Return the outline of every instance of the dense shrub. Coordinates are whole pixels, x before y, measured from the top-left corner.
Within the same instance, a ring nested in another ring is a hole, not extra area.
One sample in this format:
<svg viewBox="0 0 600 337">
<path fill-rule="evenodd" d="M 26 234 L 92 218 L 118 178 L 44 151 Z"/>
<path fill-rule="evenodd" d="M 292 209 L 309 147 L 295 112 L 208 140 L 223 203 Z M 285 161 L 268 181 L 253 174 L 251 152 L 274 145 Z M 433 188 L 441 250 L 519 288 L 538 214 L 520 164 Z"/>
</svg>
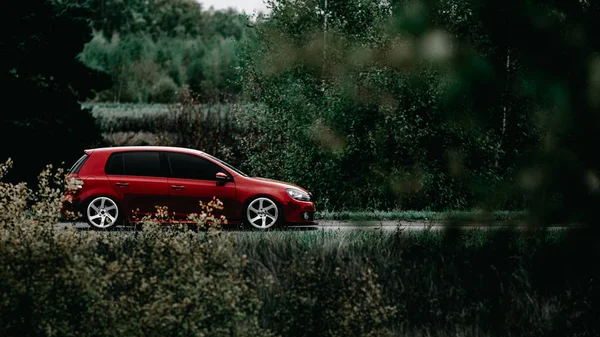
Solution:
<svg viewBox="0 0 600 337">
<path fill-rule="evenodd" d="M 231 239 L 222 237 L 214 232 L 195 232 L 180 230 L 164 230 L 155 222 L 147 218 L 142 231 L 135 234 L 100 232 L 79 233 L 73 229 L 59 229 L 56 225 L 61 204 L 62 176 L 60 171 L 53 175 L 48 168 L 40 177 L 40 192 L 34 193 L 25 186 L 1 183 L 0 188 L 0 232 L 0 314 L 2 318 L 0 334 L 4 336 L 140 336 L 190 336 L 269 336 L 268 332 L 258 326 L 257 315 L 260 305 L 252 286 L 243 274 L 245 260 L 234 253 Z"/>
<path fill-rule="evenodd" d="M 511 207 L 523 200 L 518 197 L 515 203 L 507 203 L 513 196 L 503 180 L 493 171 L 484 171 L 493 159 L 494 151 L 493 140 L 459 126 L 420 129 L 408 122 L 409 114 L 392 116 L 383 120 L 376 120 L 376 115 L 355 125 L 354 119 L 360 115 L 337 121 L 338 127 L 347 127 L 353 130 L 359 125 L 372 124 L 367 131 L 355 130 L 352 137 L 340 137 L 323 121 L 298 127 L 291 121 L 287 111 L 271 110 L 264 105 L 251 103 L 223 105 L 200 104 L 194 93 L 184 90 L 179 94 L 178 102 L 153 109 L 128 110 L 129 105 L 98 108 L 97 121 L 106 136 L 115 133 L 151 133 L 157 137 L 150 145 L 182 146 L 202 150 L 221 158 L 254 175 L 290 181 L 310 189 L 316 195 L 319 209 L 323 210 L 360 209 L 428 209 L 467 208 L 477 201 L 490 200 L 489 207 Z M 423 156 L 431 149 L 430 142 L 442 142 L 444 138 L 462 146 L 462 150 L 451 148 L 438 154 L 443 160 L 418 161 L 419 156 Z M 397 134 L 395 129 L 404 129 L 407 133 Z M 362 136 L 369 137 L 371 141 L 360 140 Z M 429 139 L 432 134 L 438 139 Z M 464 170 L 468 163 L 470 170 Z"/>
<path fill-rule="evenodd" d="M 145 105 L 114 104 L 104 105 L 100 104 L 96 105 L 92 104 L 97 124 L 101 129 L 106 140 L 111 145 L 158 145 L 186 147 L 203 151 L 220 158 L 235 166 L 248 167 L 245 160 L 252 148 L 242 148 L 246 143 L 241 139 L 250 139 L 251 129 L 236 115 L 251 115 L 259 105 L 250 103 L 244 104 L 203 104 L 196 93 L 185 87 L 178 93 L 176 102 L 169 104 Z M 147 134 L 153 136 L 151 141 L 139 144 L 139 134 Z M 116 134 L 124 135 L 111 143 L 111 137 Z"/>
</svg>

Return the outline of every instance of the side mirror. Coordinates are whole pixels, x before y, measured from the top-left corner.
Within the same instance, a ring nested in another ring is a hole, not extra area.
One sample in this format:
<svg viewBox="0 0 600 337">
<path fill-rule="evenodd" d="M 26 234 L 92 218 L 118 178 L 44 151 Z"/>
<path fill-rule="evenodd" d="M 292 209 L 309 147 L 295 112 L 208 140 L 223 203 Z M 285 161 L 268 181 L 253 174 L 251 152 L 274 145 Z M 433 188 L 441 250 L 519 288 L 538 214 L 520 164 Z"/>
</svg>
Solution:
<svg viewBox="0 0 600 337">
<path fill-rule="evenodd" d="M 222 172 L 218 172 L 217 174 L 216 172 L 216 177 L 217 181 L 225 182 L 230 181 L 230 179 L 228 175 Z"/>
</svg>

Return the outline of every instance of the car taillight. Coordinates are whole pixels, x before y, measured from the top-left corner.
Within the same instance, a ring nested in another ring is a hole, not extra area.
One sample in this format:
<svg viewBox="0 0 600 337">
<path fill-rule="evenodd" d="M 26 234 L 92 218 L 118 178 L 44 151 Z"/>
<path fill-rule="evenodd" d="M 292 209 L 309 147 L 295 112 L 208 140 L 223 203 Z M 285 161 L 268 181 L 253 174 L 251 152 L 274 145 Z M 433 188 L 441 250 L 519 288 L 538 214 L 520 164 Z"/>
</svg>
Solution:
<svg viewBox="0 0 600 337">
<path fill-rule="evenodd" d="M 80 179 L 76 177 L 69 177 L 71 178 L 67 178 L 67 180 L 65 186 L 66 189 L 75 191 L 79 189 L 83 188 L 83 184 L 84 184 L 83 180 Z"/>
</svg>

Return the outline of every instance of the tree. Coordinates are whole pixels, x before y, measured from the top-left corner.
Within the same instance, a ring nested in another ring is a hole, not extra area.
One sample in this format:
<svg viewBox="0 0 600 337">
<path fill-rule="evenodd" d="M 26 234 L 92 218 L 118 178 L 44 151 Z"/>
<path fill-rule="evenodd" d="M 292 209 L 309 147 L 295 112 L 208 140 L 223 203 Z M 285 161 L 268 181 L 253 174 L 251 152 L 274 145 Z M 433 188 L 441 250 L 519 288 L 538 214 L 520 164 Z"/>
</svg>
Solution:
<svg viewBox="0 0 600 337">
<path fill-rule="evenodd" d="M 205 31 L 211 28 L 205 25 L 205 15 L 199 2 L 194 0 L 84 0 L 83 3 L 90 8 L 93 28 L 104 33 L 107 38 L 111 38 L 115 34 L 124 35 L 146 33 L 155 38 L 164 35 L 172 37 L 189 37 L 206 36 Z M 60 0 L 67 3 L 78 3 L 83 2 L 78 0 Z"/>
<path fill-rule="evenodd" d="M 79 102 L 92 96 L 95 90 L 104 89 L 109 83 L 108 77 L 104 74 L 86 67 L 76 58 L 91 37 L 89 14 L 85 7 L 48 0 L 32 0 L 27 2 L 17 1 L 4 1 L 0 6 L 0 52 L 2 56 L 0 63 L 0 81 L 3 93 L 5 107 L 0 124 L 0 158 L 11 157 L 16 165 L 5 179 L 10 181 L 23 180 L 31 182 L 46 164 L 60 164 L 63 160 L 67 165 L 82 155 L 84 149 L 99 143 L 101 138 L 91 112 L 82 108 Z"/>
<path fill-rule="evenodd" d="M 243 71 L 245 92 L 265 104 L 264 112 L 266 123 L 257 126 L 266 137 L 248 142 L 249 147 L 258 148 L 248 160 L 252 173 L 275 177 L 297 183 L 314 191 L 318 200 L 329 200 L 331 207 L 368 208 L 452 209 L 478 206 L 496 185 L 498 174 L 490 169 L 495 153 L 495 136 L 483 126 L 471 127 L 465 124 L 449 122 L 451 115 L 462 113 L 464 107 L 473 113 L 474 107 L 467 106 L 469 91 L 459 92 L 461 96 L 446 100 L 457 86 L 452 81 L 455 56 L 448 48 L 454 42 L 443 26 L 435 26 L 435 9 L 412 1 L 374 1 L 356 0 L 334 1 L 312 0 L 297 1 L 279 0 L 270 2 L 272 9 L 269 21 L 258 28 L 259 46 L 249 50 Z"/>
</svg>

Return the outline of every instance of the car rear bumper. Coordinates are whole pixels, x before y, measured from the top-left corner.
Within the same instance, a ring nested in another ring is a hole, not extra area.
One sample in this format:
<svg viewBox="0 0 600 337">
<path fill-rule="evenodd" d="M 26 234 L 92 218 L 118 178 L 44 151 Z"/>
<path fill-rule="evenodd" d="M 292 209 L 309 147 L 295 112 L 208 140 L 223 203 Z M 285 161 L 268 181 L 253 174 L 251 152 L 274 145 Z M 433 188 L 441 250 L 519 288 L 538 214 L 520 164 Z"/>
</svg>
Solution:
<svg viewBox="0 0 600 337">
<path fill-rule="evenodd" d="M 62 199 L 62 203 L 61 207 L 60 212 L 63 218 L 70 220 L 76 220 L 80 219 L 80 212 L 81 204 L 80 206 L 81 201 L 80 198 L 71 194 L 65 194 Z"/>
</svg>

